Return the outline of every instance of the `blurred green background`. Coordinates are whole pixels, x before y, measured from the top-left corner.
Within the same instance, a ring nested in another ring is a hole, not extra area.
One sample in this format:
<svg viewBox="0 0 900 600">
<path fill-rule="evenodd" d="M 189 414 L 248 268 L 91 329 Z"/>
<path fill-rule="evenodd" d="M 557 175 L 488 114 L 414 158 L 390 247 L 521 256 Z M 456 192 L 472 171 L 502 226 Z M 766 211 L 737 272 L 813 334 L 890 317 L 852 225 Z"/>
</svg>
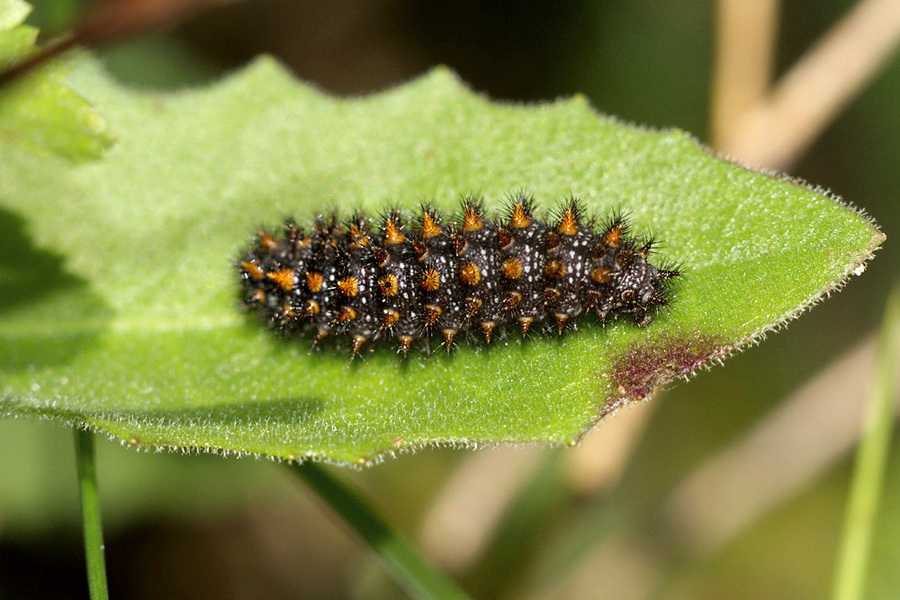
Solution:
<svg viewBox="0 0 900 600">
<path fill-rule="evenodd" d="M 781 332 L 710 370 L 627 412 L 653 411 L 616 485 L 584 493 L 566 481 L 566 450 L 482 450 L 497 455 L 496 465 L 532 462 L 542 466 L 545 484 L 531 497 L 534 511 L 507 512 L 522 519 L 509 529 L 523 538 L 515 551 L 460 575 L 476 597 L 580 597 L 564 582 L 587 556 L 610 552 L 623 562 L 603 560 L 583 598 L 823 598 L 829 593 L 853 456 L 845 452 L 809 483 L 797 484 L 774 508 L 712 552 L 688 550 L 660 521 L 660 508 L 681 480 L 728 447 L 812 377 L 876 329 L 900 259 L 893 235 L 900 225 L 896 188 L 900 171 L 900 63 L 895 57 L 790 170 L 791 174 L 833 191 L 875 218 L 889 239 L 865 274 Z M 295 0 L 258 0 L 218 4 L 169 31 L 142 36 L 99 51 L 111 71 L 124 82 L 147 88 L 172 89 L 212 82 L 262 52 L 274 54 L 300 77 L 336 94 L 363 94 L 391 87 L 439 64 L 447 64 L 475 89 L 502 101 L 535 101 L 582 93 L 601 111 L 653 127 L 679 127 L 708 140 L 716 3 L 704 0 L 561 0 L 556 2 L 341 0 L 326 3 Z M 120 598 L 403 598 L 370 556 L 283 467 L 261 460 L 139 453 L 102 440 L 98 447 L 111 595 Z M 71 431 L 53 425 L 23 421 L 0 422 L 0 598 L 86 598 Z M 401 457 L 363 472 L 341 472 L 366 488 L 400 530 L 415 540 L 448 492 L 444 489 L 477 458 L 472 451 L 441 449 Z M 900 443 L 894 441 L 871 567 L 868 598 L 896 598 L 900 582 Z M 778 74 L 786 70 L 854 1 L 782 1 L 776 57 Z M 49 30 L 63 30 L 83 6 L 74 0 L 38 1 L 29 22 Z M 490 475 L 468 492 L 489 495 Z M 478 521 L 464 502 L 458 508 L 463 520 Z M 603 437 L 609 422 L 588 438 Z"/>
</svg>

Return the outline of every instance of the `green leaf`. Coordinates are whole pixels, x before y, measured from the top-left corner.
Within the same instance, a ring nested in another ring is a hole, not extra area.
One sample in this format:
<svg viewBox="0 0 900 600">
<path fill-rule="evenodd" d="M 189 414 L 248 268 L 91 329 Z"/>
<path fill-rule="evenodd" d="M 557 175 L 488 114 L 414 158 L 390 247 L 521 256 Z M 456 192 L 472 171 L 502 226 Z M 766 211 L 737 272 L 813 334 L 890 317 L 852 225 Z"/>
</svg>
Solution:
<svg viewBox="0 0 900 600">
<path fill-rule="evenodd" d="M 78 165 L 0 147 L 2 271 L 0 302 L 0 414 L 37 416 L 84 424 L 142 447 L 184 448 L 363 464 L 394 452 L 426 445 L 540 441 L 573 444 L 599 416 L 760 338 L 857 274 L 884 237 L 866 217 L 802 183 L 753 172 L 714 157 L 683 132 L 642 130 L 596 114 L 581 97 L 537 106 L 495 104 L 470 92 L 442 68 L 404 86 L 370 97 L 335 100 L 293 80 L 279 65 L 266 58 L 206 90 L 154 95 L 121 88 L 87 61 L 73 71 L 73 84 L 115 124 L 122 137 L 101 163 Z M 404 362 L 388 347 L 354 361 L 335 351 L 309 352 L 309 340 L 281 341 L 240 311 L 234 262 L 261 223 L 276 227 L 286 214 L 303 218 L 328 208 L 380 210 L 389 205 L 414 206 L 426 198 L 451 211 L 465 192 L 483 193 L 495 207 L 510 190 L 532 191 L 544 207 L 569 194 L 581 195 L 596 215 L 624 208 L 638 229 L 654 230 L 664 242 L 661 257 L 683 263 L 687 272 L 672 305 L 644 329 L 622 320 L 604 327 L 584 319 L 577 332 L 558 337 L 509 338 L 486 347 L 463 343 L 450 356 L 416 354 Z"/>
<path fill-rule="evenodd" d="M 4 36 L 8 32 L 24 22 L 31 10 L 30 6 L 23 0 L 0 0 L 0 31 Z"/>
<path fill-rule="evenodd" d="M 53 153 L 73 161 L 96 159 L 112 144 L 106 121 L 95 112 L 89 103 L 60 81 L 67 69 L 58 61 L 52 61 L 0 90 L 0 144 L 20 144 L 37 153 Z M 35 28 L 21 24 L 31 10 L 29 5 L 19 0 L 0 0 L 0 73 L 33 53 L 37 32 Z"/>
</svg>

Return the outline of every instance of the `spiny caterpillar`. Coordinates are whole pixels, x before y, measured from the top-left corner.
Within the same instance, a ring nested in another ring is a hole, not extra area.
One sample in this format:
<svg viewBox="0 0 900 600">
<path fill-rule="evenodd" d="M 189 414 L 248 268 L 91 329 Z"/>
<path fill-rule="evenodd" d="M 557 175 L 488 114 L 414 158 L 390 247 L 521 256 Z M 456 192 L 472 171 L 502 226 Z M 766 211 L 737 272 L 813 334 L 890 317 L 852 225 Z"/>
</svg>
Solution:
<svg viewBox="0 0 900 600">
<path fill-rule="evenodd" d="M 355 357 L 368 340 L 394 339 L 404 357 L 417 339 L 429 340 L 439 331 L 448 352 L 459 333 L 480 329 L 488 343 L 510 327 L 517 327 L 524 337 L 535 323 L 552 322 L 560 335 L 586 313 L 595 313 L 603 323 L 611 315 L 629 315 L 640 327 L 650 322 L 653 307 L 668 304 L 668 282 L 681 273 L 674 267 L 659 268 L 647 262 L 655 241 L 630 238 L 626 218 L 616 214 L 601 224 L 585 219 L 582 201 L 568 199 L 550 220 L 536 218 L 533 198 L 519 193 L 508 200 L 502 220 L 490 220 L 481 199 L 467 197 L 457 218 L 446 222 L 435 208 L 425 205 L 411 220 L 399 210 L 389 211 L 375 227 L 372 220 L 358 213 L 344 223 L 335 216 L 318 216 L 309 233 L 288 218 L 281 239 L 260 231 L 255 242 L 238 262 L 245 306 L 258 311 L 269 326 L 285 334 L 309 334 L 314 346 L 329 336 L 345 336 Z"/>
</svg>

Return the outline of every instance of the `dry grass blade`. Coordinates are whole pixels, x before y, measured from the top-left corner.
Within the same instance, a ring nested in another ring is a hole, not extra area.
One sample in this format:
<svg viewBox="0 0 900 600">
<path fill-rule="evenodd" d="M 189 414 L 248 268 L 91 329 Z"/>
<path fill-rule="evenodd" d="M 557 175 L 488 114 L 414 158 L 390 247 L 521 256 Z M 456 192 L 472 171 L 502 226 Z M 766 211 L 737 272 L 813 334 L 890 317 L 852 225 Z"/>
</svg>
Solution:
<svg viewBox="0 0 900 600">
<path fill-rule="evenodd" d="M 753 3 L 740 0 L 722 0 L 717 4 L 715 62 L 713 75 L 711 121 L 711 140 L 714 147 L 722 147 L 729 136 L 733 125 L 743 113 L 764 100 L 770 84 L 777 31 L 780 2 L 776 0 L 759 0 Z"/>
<path fill-rule="evenodd" d="M 663 507 L 664 519 L 687 548 L 712 553 L 774 507 L 801 489 L 846 453 L 858 440 L 865 401 L 874 370 L 876 343 L 874 335 L 858 345 L 809 382 L 735 444 L 699 468 L 674 491 Z"/>
<path fill-rule="evenodd" d="M 900 3 L 896 0 L 862 0 L 791 68 L 766 96 L 747 109 L 730 123 L 719 123 L 716 145 L 719 150 L 751 165 L 776 169 L 788 168 L 866 84 L 870 81 L 892 56 L 900 42 Z M 726 74 L 718 74 L 716 81 L 726 78 Z"/>
</svg>

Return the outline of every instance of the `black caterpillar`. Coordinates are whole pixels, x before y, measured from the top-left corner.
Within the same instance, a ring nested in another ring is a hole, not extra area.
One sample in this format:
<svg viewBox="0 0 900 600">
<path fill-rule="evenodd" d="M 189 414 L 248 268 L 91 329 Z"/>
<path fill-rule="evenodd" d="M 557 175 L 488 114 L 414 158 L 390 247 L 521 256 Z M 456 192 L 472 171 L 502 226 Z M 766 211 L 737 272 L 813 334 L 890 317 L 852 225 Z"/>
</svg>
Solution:
<svg viewBox="0 0 900 600">
<path fill-rule="evenodd" d="M 397 209 L 383 216 L 378 227 L 360 213 L 343 224 L 334 216 L 318 216 L 310 233 L 286 219 L 282 239 L 259 231 L 256 241 L 238 262 L 246 306 L 259 311 L 269 326 L 287 334 L 311 334 L 314 346 L 329 335 L 348 336 L 354 357 L 368 340 L 397 339 L 400 353 L 406 356 L 412 343 L 440 332 L 449 352 L 458 333 L 481 329 L 487 342 L 514 324 L 524 337 L 534 324 L 552 319 L 559 334 L 583 315 L 594 312 L 603 323 L 609 315 L 629 315 L 640 327 L 650 322 L 652 308 L 669 303 L 669 281 L 681 273 L 674 267 L 659 268 L 647 262 L 655 241 L 630 238 L 626 218 L 617 214 L 599 226 L 584 217 L 584 205 L 574 198 L 565 202 L 550 223 L 534 216 L 534 199 L 521 193 L 509 200 L 500 222 L 488 219 L 481 199 L 465 198 L 459 218 L 445 223 L 436 209 L 425 205 L 411 222 Z"/>
</svg>

